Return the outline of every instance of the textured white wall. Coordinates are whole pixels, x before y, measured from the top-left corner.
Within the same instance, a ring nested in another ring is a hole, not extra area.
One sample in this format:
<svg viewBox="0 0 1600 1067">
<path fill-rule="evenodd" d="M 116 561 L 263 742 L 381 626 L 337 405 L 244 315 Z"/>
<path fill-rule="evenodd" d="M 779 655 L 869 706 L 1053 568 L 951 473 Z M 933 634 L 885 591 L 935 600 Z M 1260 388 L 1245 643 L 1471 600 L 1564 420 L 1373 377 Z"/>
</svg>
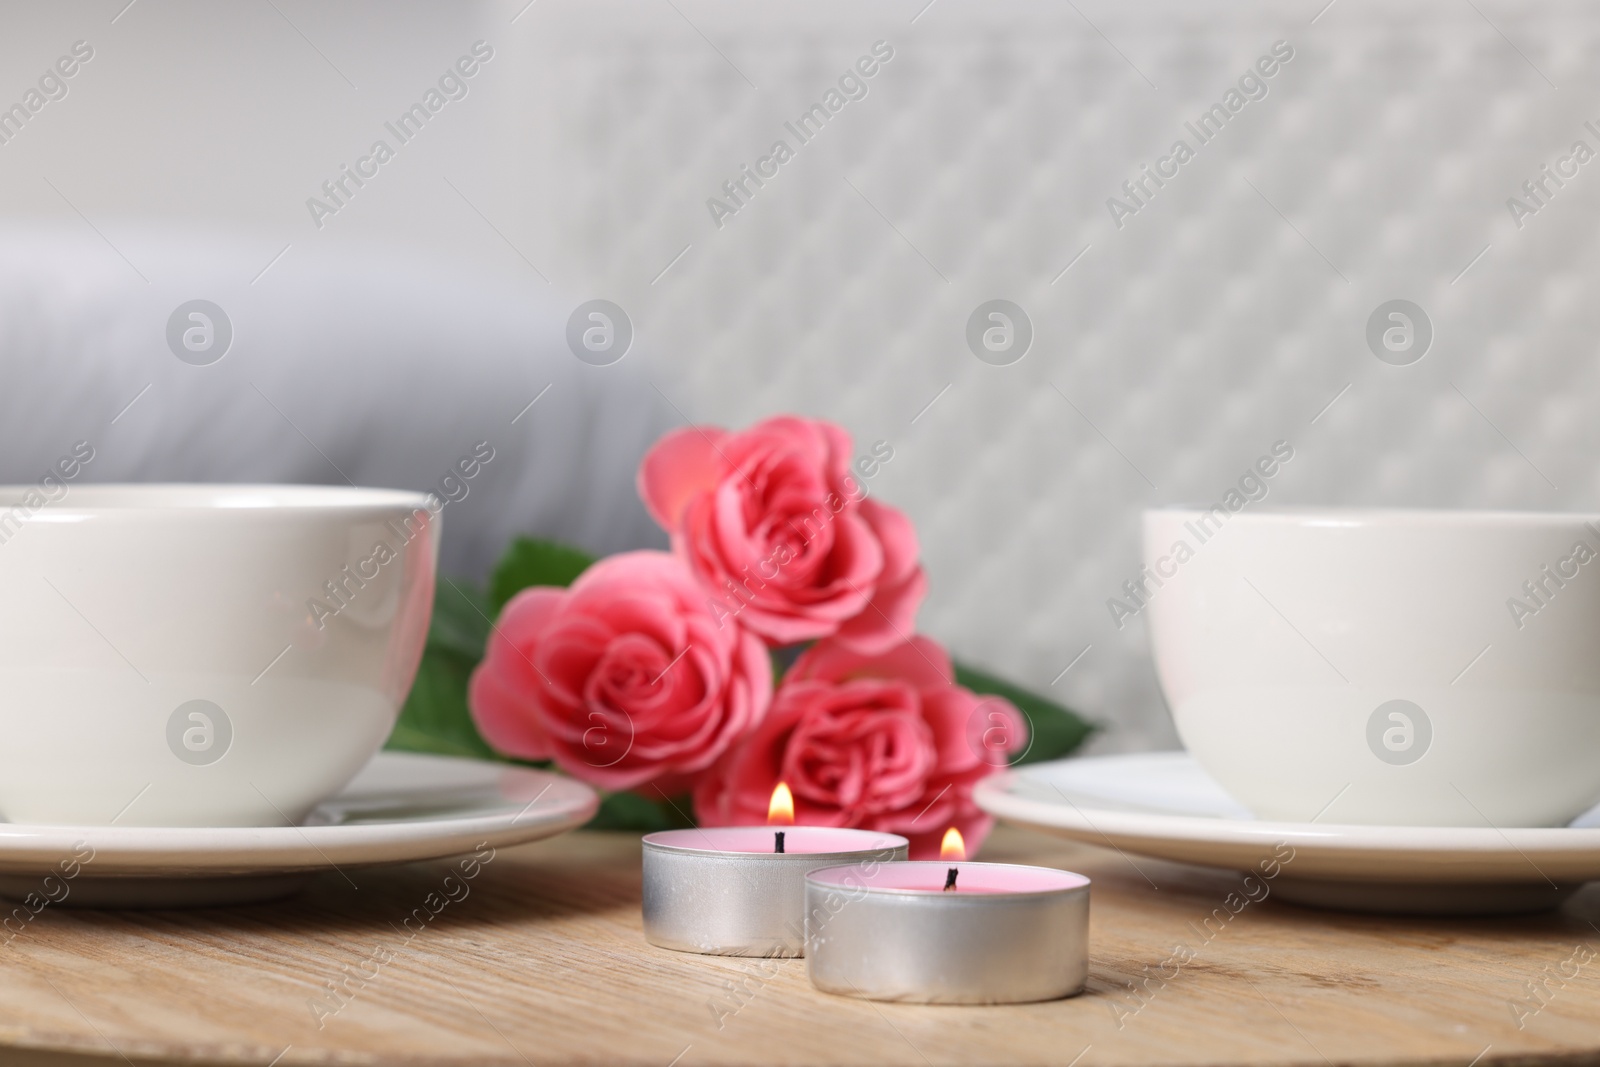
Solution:
<svg viewBox="0 0 1600 1067">
<path fill-rule="evenodd" d="M 628 310 L 640 339 L 627 364 L 688 418 L 737 425 L 783 409 L 828 416 L 896 451 L 873 489 L 917 520 L 933 584 L 923 626 L 967 657 L 1040 687 L 1115 725 L 1102 748 L 1173 744 L 1138 624 L 1116 629 L 1105 603 L 1138 565 L 1138 510 L 1155 502 L 1215 500 L 1280 439 L 1295 456 L 1270 483 L 1271 501 L 1593 509 L 1597 504 L 1596 216 L 1600 161 L 1587 164 L 1518 229 L 1505 201 L 1580 138 L 1599 151 L 1600 15 L 1575 0 L 1530 6 L 1501 2 L 1279 4 L 964 2 L 749 4 L 648 0 L 451 5 L 175 4 L 107 4 L 2 9 L 0 96 L 8 99 L 77 38 L 92 40 L 97 58 L 0 155 L 0 192 L 9 213 L 76 220 L 46 177 L 116 244 L 129 217 L 238 229 L 267 262 L 281 248 L 389 247 L 462 271 L 490 272 L 562 306 L 604 296 Z M 475 83 L 320 231 L 303 201 L 480 37 L 497 50 Z M 981 363 L 965 341 L 968 315 L 994 297 L 1019 303 L 1035 330 L 1030 352 L 1008 367 Z M 1371 312 L 1398 297 L 1420 304 L 1436 331 L 1426 358 L 1405 367 L 1380 362 L 1364 339 Z M 784 130 L 881 39 L 895 54 L 809 144 Z M 1184 129 L 1281 40 L 1295 53 L 1208 145 Z M 1183 136 L 1197 153 L 1119 229 L 1105 202 Z M 796 154 L 719 229 L 705 201 L 784 136 Z M 126 256 L 137 264 L 147 229 L 127 229 Z"/>
</svg>

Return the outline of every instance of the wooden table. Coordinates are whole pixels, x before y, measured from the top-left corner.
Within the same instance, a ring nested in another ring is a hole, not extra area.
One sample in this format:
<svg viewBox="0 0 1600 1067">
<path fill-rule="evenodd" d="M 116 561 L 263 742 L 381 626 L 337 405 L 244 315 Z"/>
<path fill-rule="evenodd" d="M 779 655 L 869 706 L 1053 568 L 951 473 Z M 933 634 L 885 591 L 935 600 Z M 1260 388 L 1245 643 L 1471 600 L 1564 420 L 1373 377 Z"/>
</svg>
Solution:
<svg viewBox="0 0 1600 1067">
<path fill-rule="evenodd" d="M 467 896 L 438 906 L 451 863 L 423 864 L 324 876 L 304 895 L 278 904 L 192 912 L 95 912 L 48 908 L 0 953 L 0 1064 L 73 1064 L 138 1062 L 309 1063 L 633 1064 L 654 1067 L 741 1063 L 936 1066 L 960 1063 L 1145 1064 L 1564 1063 L 1600 1060 L 1600 883 L 1583 891 L 1558 913 L 1511 919 L 1400 919 L 1311 911 L 1267 899 L 1204 931 L 1203 922 L 1239 884 L 1239 876 L 1140 860 L 1015 829 L 993 835 L 981 858 L 1059 865 L 1094 878 L 1089 989 L 1073 1000 L 986 1009 L 876 1004 L 817 993 L 806 980 L 804 962 L 700 957 L 651 948 L 640 935 L 638 840 L 632 835 L 585 833 L 500 852 L 466 885 Z M 1180 942 L 1197 952 L 1181 969 L 1169 961 Z M 326 984 L 343 980 L 349 993 L 340 1007 Z M 1128 984 L 1165 972 L 1147 983 L 1141 1007 Z"/>
</svg>

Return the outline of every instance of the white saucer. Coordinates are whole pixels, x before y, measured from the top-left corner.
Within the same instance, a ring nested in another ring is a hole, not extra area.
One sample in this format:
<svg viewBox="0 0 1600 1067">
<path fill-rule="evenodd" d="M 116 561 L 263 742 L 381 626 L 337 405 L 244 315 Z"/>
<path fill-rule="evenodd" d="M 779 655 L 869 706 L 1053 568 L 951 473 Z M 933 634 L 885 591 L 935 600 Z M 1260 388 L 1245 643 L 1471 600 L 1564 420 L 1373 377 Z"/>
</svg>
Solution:
<svg viewBox="0 0 1600 1067">
<path fill-rule="evenodd" d="M 1053 761 L 995 775 L 976 787 L 977 804 L 999 818 L 1077 840 L 1162 859 L 1229 869 L 1258 869 L 1281 842 L 1294 852 L 1271 883 L 1271 893 L 1298 903 L 1355 910 L 1454 914 L 1529 911 L 1555 907 L 1587 880 L 1600 879 L 1600 807 L 1563 828 L 1426 827 L 1260 822 L 1230 797 L 1185 753 L 1166 752 Z"/>
<path fill-rule="evenodd" d="M 293 893 L 318 872 L 426 860 L 546 838 L 583 824 L 595 813 L 599 799 L 590 787 L 573 779 L 542 771 L 468 759 L 381 751 L 341 793 L 319 805 L 301 826 L 208 828 L 0 824 L 0 894 L 17 901 L 32 893 L 61 906 L 118 907 L 198 906 L 259 901 Z"/>
</svg>

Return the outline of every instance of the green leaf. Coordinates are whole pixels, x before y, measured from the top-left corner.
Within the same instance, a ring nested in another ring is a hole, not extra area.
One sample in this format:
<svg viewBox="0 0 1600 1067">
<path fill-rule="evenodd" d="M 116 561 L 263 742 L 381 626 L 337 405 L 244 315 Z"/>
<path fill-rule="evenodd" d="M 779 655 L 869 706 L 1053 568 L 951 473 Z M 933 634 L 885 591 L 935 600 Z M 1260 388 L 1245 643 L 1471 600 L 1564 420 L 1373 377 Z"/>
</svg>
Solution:
<svg viewBox="0 0 1600 1067">
<path fill-rule="evenodd" d="M 1097 727 L 1065 707 L 982 671 L 957 663 L 955 667 L 957 683 L 979 694 L 997 696 L 1007 699 L 1019 709 L 1028 721 L 1030 729 L 1030 744 L 1022 755 L 1014 760 L 1013 764 L 1025 764 L 1060 758 L 1077 748 Z"/>
<path fill-rule="evenodd" d="M 471 673 L 483 656 L 491 624 L 487 594 L 473 584 L 440 577 L 438 581 L 428 637 L 414 683 L 385 747 L 389 749 L 487 759 L 502 759 L 482 740 L 470 715 L 467 694 Z"/>
<path fill-rule="evenodd" d="M 594 557 L 576 548 L 552 542 L 518 536 L 511 544 L 496 566 L 490 584 L 491 615 L 496 615 L 517 592 L 532 586 L 546 586 L 567 587 L 595 561 Z"/>
<path fill-rule="evenodd" d="M 598 813 L 584 828 L 646 832 L 692 827 L 694 823 L 689 816 L 690 804 L 687 797 L 679 798 L 670 803 L 654 801 L 632 793 L 611 793 L 603 796 Z"/>
<path fill-rule="evenodd" d="M 385 747 L 390 749 L 488 759 L 498 758 L 478 733 L 469 713 L 467 698 L 468 681 L 476 660 L 434 646 L 431 642 L 424 652 L 415 682 Z"/>
<path fill-rule="evenodd" d="M 494 614 L 491 609 L 487 595 L 480 589 L 470 584 L 441 577 L 437 586 L 427 646 L 432 650 L 450 652 L 475 664 L 483 657 Z"/>
</svg>

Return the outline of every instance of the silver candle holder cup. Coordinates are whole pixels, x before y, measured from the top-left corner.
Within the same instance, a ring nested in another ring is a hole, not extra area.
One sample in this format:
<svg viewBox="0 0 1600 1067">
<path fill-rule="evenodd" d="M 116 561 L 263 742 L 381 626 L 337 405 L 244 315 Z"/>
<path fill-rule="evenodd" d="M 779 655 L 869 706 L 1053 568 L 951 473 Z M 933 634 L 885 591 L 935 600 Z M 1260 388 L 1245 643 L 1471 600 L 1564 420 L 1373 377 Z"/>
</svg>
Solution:
<svg viewBox="0 0 1600 1067">
<path fill-rule="evenodd" d="M 691 829 L 655 832 L 643 837 L 643 922 L 646 939 L 653 945 L 678 951 L 751 957 L 799 957 L 805 950 L 806 873 L 823 866 L 868 873 L 908 855 L 908 840 L 895 834 L 841 828 L 781 826 Z M 786 851 L 776 852 L 775 834 L 783 832 Z"/>
<path fill-rule="evenodd" d="M 1050 868 L 946 860 L 899 863 L 866 870 L 859 865 L 815 869 L 806 876 L 806 959 L 812 985 L 826 992 L 875 1000 L 948 1004 L 1003 1004 L 1057 999 L 1080 992 L 1086 980 L 1090 880 L 1083 876 Z"/>
</svg>

